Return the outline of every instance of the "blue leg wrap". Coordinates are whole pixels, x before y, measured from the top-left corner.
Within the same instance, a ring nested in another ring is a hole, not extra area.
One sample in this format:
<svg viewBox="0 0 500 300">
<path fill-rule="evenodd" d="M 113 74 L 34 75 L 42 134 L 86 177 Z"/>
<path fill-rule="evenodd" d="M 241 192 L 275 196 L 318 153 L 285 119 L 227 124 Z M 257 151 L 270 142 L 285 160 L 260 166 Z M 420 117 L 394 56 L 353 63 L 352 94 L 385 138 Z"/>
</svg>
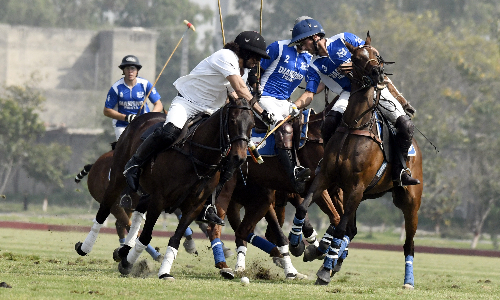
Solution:
<svg viewBox="0 0 500 300">
<path fill-rule="evenodd" d="M 405 257 L 405 275 L 404 284 L 409 284 L 413 286 L 414 286 L 413 264 L 413 256 L 409 255 Z"/>
<path fill-rule="evenodd" d="M 294 247 L 298 246 L 302 240 L 302 229 L 305 219 L 297 219 L 297 217 L 294 217 L 292 228 L 288 238 L 289 240 L 290 245 Z"/>
<path fill-rule="evenodd" d="M 342 240 L 339 251 L 339 257 L 341 257 L 342 256 L 345 249 L 349 247 L 348 246 L 350 242 L 350 240 L 348 236 L 344 236 L 344 238 Z"/>
<path fill-rule="evenodd" d="M 161 254 L 155 250 L 149 243 L 146 248 L 147 253 L 150 254 L 151 257 L 155 260 L 156 260 L 156 258 Z"/>
<path fill-rule="evenodd" d="M 189 227 L 188 227 L 185 232 L 184 235 L 186 237 L 192 235 L 193 233 L 192 229 Z"/>
<path fill-rule="evenodd" d="M 213 252 L 215 263 L 216 264 L 218 264 L 220 262 L 226 262 L 222 246 L 222 243 L 220 239 L 218 237 L 211 242 L 211 247 Z"/>
<path fill-rule="evenodd" d="M 342 241 L 342 240 L 333 237 L 332 242 L 327 255 L 325 256 L 323 266 L 327 269 L 333 269 L 338 258 L 338 255 Z"/>
<path fill-rule="evenodd" d="M 122 239 L 119 239 L 120 246 L 122 246 L 124 244 L 125 240 L 125 238 L 120 238 Z"/>
<path fill-rule="evenodd" d="M 258 236 L 253 233 L 251 233 L 247 236 L 246 241 L 248 242 L 262 250 L 269 254 L 276 246 L 272 243 Z"/>
</svg>

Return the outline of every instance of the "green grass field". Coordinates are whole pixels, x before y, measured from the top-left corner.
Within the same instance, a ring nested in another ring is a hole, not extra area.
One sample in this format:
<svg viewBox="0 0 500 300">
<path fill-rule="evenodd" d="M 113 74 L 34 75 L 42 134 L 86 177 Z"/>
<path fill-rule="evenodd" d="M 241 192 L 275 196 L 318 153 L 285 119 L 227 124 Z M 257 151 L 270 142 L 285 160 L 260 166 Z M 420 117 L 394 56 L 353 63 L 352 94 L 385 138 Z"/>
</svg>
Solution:
<svg viewBox="0 0 500 300">
<path fill-rule="evenodd" d="M 196 240 L 199 256 L 187 254 L 182 246 L 172 269 L 176 281 L 170 282 L 157 279 L 159 263 L 152 261 L 145 252 L 140 260 L 145 259 L 148 268 L 135 276 L 122 277 L 117 270 L 117 264 L 111 259 L 111 253 L 117 245 L 117 236 L 110 234 L 100 234 L 91 254 L 85 257 L 78 256 L 74 250 L 75 242 L 84 240 L 85 233 L 17 230 L 1 228 L 0 233 L 0 282 L 7 282 L 13 288 L 0 288 L 0 299 L 115 299 L 120 296 L 135 299 L 327 299 L 335 298 L 348 299 L 500 299 L 500 262 L 498 258 L 494 258 L 417 254 L 414 261 L 415 291 L 402 290 L 404 271 L 403 253 L 352 249 L 340 273 L 336 274 L 329 286 L 314 286 L 315 274 L 321 262 L 304 263 L 300 258 L 291 257 L 294 265 L 300 272 L 308 275 L 310 279 L 301 281 L 286 281 L 281 269 L 273 265 L 271 259 L 261 251 L 250 245 L 247 254 L 247 270 L 250 281 L 249 286 L 242 286 L 237 278 L 231 281 L 220 278 L 214 263 L 208 240 Z M 160 247 L 163 254 L 168 242 L 168 238 L 153 238 L 152 245 Z M 254 276 L 266 274 L 269 279 L 260 281 Z M 235 255 L 227 259 L 230 266 L 234 267 Z M 226 241 L 226 245 L 234 249 L 233 241 Z"/>
</svg>

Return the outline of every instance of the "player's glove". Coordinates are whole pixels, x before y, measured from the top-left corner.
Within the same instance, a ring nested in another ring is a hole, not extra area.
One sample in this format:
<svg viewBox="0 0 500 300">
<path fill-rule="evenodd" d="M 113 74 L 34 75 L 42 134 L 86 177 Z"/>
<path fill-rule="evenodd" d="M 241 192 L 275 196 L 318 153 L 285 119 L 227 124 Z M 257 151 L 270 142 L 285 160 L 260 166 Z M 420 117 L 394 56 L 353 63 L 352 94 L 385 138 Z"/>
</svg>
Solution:
<svg viewBox="0 0 500 300">
<path fill-rule="evenodd" d="M 274 125 L 276 122 L 274 114 L 271 113 L 266 110 L 264 110 L 261 115 L 262 121 L 268 125 L 269 126 Z"/>
<path fill-rule="evenodd" d="M 290 103 L 289 112 L 289 113 L 292 118 L 294 118 L 300 115 L 300 112 L 297 107 L 294 103 Z"/>
<path fill-rule="evenodd" d="M 127 121 L 129 123 L 130 123 L 136 118 L 136 114 L 128 114 L 127 116 L 126 114 L 125 121 Z"/>
</svg>

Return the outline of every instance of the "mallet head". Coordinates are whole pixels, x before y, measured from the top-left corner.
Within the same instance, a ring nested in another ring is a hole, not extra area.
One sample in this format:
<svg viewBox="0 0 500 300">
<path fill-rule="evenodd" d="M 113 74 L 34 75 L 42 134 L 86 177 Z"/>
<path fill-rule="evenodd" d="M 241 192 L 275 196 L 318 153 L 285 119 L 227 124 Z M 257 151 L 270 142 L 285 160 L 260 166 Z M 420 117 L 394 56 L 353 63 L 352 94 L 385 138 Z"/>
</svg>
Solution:
<svg viewBox="0 0 500 300">
<path fill-rule="evenodd" d="M 194 31 L 195 31 L 195 26 L 188 21 L 186 20 L 182 21 L 185 22 L 183 23 L 187 25 L 186 26 Z"/>
</svg>

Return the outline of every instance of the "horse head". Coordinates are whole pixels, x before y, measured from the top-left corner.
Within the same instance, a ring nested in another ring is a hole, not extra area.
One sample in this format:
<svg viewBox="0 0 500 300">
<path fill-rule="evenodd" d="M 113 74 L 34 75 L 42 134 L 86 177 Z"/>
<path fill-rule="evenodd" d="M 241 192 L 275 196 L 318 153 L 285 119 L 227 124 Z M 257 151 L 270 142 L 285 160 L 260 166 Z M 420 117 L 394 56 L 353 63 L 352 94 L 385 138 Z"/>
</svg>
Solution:
<svg viewBox="0 0 500 300">
<path fill-rule="evenodd" d="M 251 103 L 242 98 L 237 99 L 229 95 L 229 101 L 223 108 L 222 113 L 226 116 L 222 118 L 226 128 L 221 131 L 224 132 L 226 142 L 229 147 L 228 158 L 228 163 L 234 166 L 239 166 L 247 159 L 247 149 L 251 134 L 251 130 L 255 125 L 253 114 L 251 108 Z"/>
<path fill-rule="evenodd" d="M 352 77 L 353 85 L 359 86 L 358 88 L 362 89 L 372 87 L 374 87 L 380 90 L 385 87 L 384 78 L 384 61 L 377 50 L 371 46 L 371 38 L 368 31 L 365 43 L 366 44 L 355 47 L 346 41 L 345 44 L 351 54 L 351 58 L 353 65 Z"/>
</svg>

